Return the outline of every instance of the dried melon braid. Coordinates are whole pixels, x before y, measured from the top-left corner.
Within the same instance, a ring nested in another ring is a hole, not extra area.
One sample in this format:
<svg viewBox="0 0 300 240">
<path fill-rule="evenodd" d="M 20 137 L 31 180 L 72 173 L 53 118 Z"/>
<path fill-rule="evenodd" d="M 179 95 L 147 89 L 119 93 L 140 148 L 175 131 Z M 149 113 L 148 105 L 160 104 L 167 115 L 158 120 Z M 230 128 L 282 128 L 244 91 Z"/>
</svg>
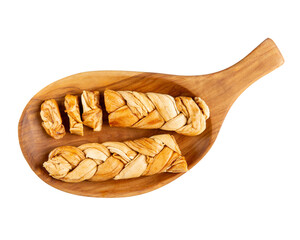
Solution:
<svg viewBox="0 0 300 240">
<path fill-rule="evenodd" d="M 187 164 L 185 158 L 183 157 L 174 137 L 168 134 L 151 136 L 150 138 L 143 138 L 135 140 L 122 142 L 106 142 L 101 144 L 97 143 L 92 143 L 84 144 L 78 147 L 70 146 L 64 146 L 56 148 L 50 152 L 48 159 L 43 165 L 52 177 L 67 182 L 80 182 L 85 180 L 94 181 L 104 181 L 110 179 L 125 179 L 156 174 L 163 172 L 167 172 L 178 173 L 187 171 Z"/>
<path fill-rule="evenodd" d="M 105 90 L 104 94 L 105 106 L 108 113 L 109 124 L 113 127 L 127 127 L 147 129 L 159 129 L 171 131 L 175 131 L 180 134 L 191 136 L 199 135 L 206 129 L 206 121 L 209 117 L 209 109 L 205 102 L 199 97 L 194 98 L 181 96 L 174 99 L 171 95 L 150 92 L 148 93 L 143 93 L 132 91 L 121 91 Z"/>
</svg>

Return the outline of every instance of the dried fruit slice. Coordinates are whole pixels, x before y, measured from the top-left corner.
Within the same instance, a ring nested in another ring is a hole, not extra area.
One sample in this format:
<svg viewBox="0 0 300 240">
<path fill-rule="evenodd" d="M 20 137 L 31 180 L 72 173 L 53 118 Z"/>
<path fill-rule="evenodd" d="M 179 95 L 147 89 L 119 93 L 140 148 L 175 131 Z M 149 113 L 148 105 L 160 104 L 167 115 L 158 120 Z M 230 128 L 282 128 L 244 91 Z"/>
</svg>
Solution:
<svg viewBox="0 0 300 240">
<path fill-rule="evenodd" d="M 133 125 L 132 127 L 137 128 L 150 129 L 154 129 L 161 128 L 165 121 L 164 120 L 158 112 L 157 110 L 154 110 L 147 116 L 143 118 L 138 122 Z"/>
<path fill-rule="evenodd" d="M 131 178 L 140 177 L 146 169 L 147 167 L 146 156 L 144 155 L 139 154 L 137 157 L 127 164 L 125 168 L 116 176 L 114 178 L 115 180 L 122 179 L 126 179 Z"/>
<path fill-rule="evenodd" d="M 124 106 L 111 113 L 108 117 L 110 126 L 117 127 L 130 127 L 138 121 L 139 119 L 136 115 L 132 113 L 128 106 Z"/>
<path fill-rule="evenodd" d="M 45 129 L 46 133 L 55 139 L 61 139 L 66 133 L 64 126 L 62 123 L 62 120 L 57 102 L 53 99 L 49 99 L 51 100 L 47 100 L 42 103 L 41 108 L 40 115 L 43 121 L 41 126 Z"/>
<path fill-rule="evenodd" d="M 83 91 L 83 92 L 81 96 L 81 100 L 83 108 L 83 112 L 82 116 L 83 120 L 83 124 L 91 128 L 95 131 L 100 131 L 102 127 L 102 111 L 99 102 L 99 91 L 93 91 L 95 92 L 87 91 Z"/>
<path fill-rule="evenodd" d="M 107 112 L 109 113 L 113 112 L 121 107 L 126 105 L 126 103 L 123 97 L 118 92 L 111 90 L 105 90 L 104 93 L 105 107 Z"/>
<path fill-rule="evenodd" d="M 64 111 L 68 114 L 70 126 L 70 133 L 78 135 L 83 136 L 83 125 L 81 119 L 79 107 L 78 96 L 67 94 L 65 97 L 65 102 L 64 102 L 66 110 Z"/>
<path fill-rule="evenodd" d="M 115 177 L 122 169 L 124 165 L 121 161 L 111 156 L 102 164 L 98 166 L 98 168 L 94 176 L 89 179 L 91 181 L 104 181 Z"/>
</svg>

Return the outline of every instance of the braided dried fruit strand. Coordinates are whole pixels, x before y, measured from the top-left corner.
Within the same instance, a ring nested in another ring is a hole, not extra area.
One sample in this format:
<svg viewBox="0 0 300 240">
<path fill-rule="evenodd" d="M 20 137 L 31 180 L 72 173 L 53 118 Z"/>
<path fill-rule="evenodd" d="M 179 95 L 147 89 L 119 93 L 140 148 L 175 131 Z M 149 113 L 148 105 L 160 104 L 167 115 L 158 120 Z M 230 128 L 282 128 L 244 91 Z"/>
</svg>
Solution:
<svg viewBox="0 0 300 240">
<path fill-rule="evenodd" d="M 199 97 L 194 98 L 181 96 L 174 98 L 170 95 L 151 92 L 147 93 L 143 93 L 132 91 L 121 91 L 105 90 L 104 94 L 105 106 L 108 113 L 109 124 L 113 127 L 127 127 L 147 129 L 159 129 L 170 131 L 176 131 L 176 132 L 184 135 L 193 136 L 201 134 L 206 129 L 206 120 L 210 117 L 209 109 L 205 102 Z"/>
<path fill-rule="evenodd" d="M 187 171 L 187 163 L 185 159 L 182 155 L 174 137 L 168 134 L 164 134 L 145 138 L 122 142 L 106 142 L 102 144 L 96 143 L 90 143 L 84 144 L 78 147 L 70 146 L 64 146 L 56 148 L 50 152 L 48 159 L 43 165 L 52 177 L 67 182 L 80 182 L 85 180 L 94 181 L 103 181 L 111 179 L 115 180 L 140 177 L 164 172 L 179 173 Z"/>
</svg>

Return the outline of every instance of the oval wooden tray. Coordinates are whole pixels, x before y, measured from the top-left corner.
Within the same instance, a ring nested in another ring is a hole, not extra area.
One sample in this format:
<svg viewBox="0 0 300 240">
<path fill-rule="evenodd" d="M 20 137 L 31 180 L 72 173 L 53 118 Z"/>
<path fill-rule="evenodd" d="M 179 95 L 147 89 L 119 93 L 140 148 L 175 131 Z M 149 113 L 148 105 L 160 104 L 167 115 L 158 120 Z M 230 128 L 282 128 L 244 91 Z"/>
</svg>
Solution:
<svg viewBox="0 0 300 240">
<path fill-rule="evenodd" d="M 50 84 L 35 95 L 29 102 L 25 108 L 20 119 L 18 128 L 20 145 L 24 156 L 33 171 L 44 181 L 55 188 L 71 193 L 85 196 L 102 197 L 120 197 L 137 195 L 154 190 L 178 178 L 181 174 L 164 173 L 151 176 L 125 180 L 110 180 L 103 182 L 92 182 L 86 181 L 79 183 L 68 183 L 53 179 L 42 166 L 52 148 L 64 145 L 72 145 L 77 146 L 89 142 L 121 141 L 143 137 L 149 137 L 156 134 L 167 133 L 161 130 L 149 130 L 122 128 L 112 128 L 108 126 L 107 117 L 103 103 L 103 92 L 106 88 L 116 90 L 133 90 L 143 92 L 152 92 L 165 93 L 174 96 L 199 96 L 204 99 L 210 108 L 211 116 L 208 120 L 206 130 L 199 136 L 191 137 L 180 135 L 173 132 L 167 132 L 174 135 L 183 153 L 187 160 L 189 169 L 199 162 L 211 147 L 215 140 L 228 110 L 237 97 L 251 84 L 264 75 L 278 67 L 283 63 L 283 59 L 277 47 L 271 39 L 267 39 L 240 62 L 225 70 L 211 74 L 199 76 L 178 76 L 166 74 L 118 71 L 99 71 L 79 73 L 65 78 Z M 64 112 L 63 101 L 65 94 L 81 94 L 83 90 L 99 90 L 101 94 L 100 100 L 104 114 L 104 124 L 101 132 L 93 132 L 90 128 L 84 127 L 84 137 L 68 134 L 64 138 L 56 140 L 48 136 L 41 126 L 40 109 L 41 104 L 44 100 L 52 98 L 56 99 L 59 105 L 64 125 L 68 131 L 68 116 Z"/>
</svg>

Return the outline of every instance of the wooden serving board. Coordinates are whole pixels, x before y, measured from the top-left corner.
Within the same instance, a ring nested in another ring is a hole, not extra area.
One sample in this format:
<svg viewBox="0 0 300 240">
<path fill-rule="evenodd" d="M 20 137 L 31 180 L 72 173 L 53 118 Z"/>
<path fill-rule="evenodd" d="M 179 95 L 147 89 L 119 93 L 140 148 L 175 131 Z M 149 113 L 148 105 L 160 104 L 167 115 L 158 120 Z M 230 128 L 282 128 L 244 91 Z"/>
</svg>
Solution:
<svg viewBox="0 0 300 240">
<path fill-rule="evenodd" d="M 52 178 L 42 166 L 47 159 L 49 152 L 59 146 L 67 145 L 76 146 L 89 142 L 122 141 L 144 137 L 148 137 L 158 134 L 169 133 L 174 135 L 187 161 L 189 169 L 199 162 L 211 147 L 215 140 L 228 110 L 237 97 L 251 84 L 264 75 L 278 67 L 283 63 L 283 59 L 277 47 L 271 39 L 267 39 L 243 60 L 229 68 L 217 73 L 199 76 L 179 76 L 166 74 L 119 71 L 99 71 L 79 73 L 57 81 L 49 85 L 36 94 L 29 102 L 25 108 L 20 119 L 18 128 L 20 145 L 24 156 L 31 168 L 43 181 L 56 188 L 71 193 L 85 196 L 102 197 L 120 197 L 137 195 L 154 190 L 172 181 L 183 174 L 162 173 L 156 175 L 123 180 L 110 180 L 103 182 L 92 182 L 86 181 L 78 183 L 67 183 Z M 104 104 L 103 95 L 104 89 L 123 90 L 131 90 L 143 92 L 155 92 L 168 94 L 174 96 L 199 96 L 205 100 L 211 111 L 211 116 L 207 121 L 207 128 L 201 135 L 193 137 L 180 135 L 174 132 L 168 132 L 160 130 L 148 130 L 124 128 L 111 128 L 108 124 Z M 84 127 L 84 136 L 73 135 L 68 132 L 69 126 L 67 115 L 64 111 L 63 101 L 66 94 L 80 95 L 83 90 L 99 90 L 101 95 L 100 100 L 103 111 L 103 128 L 101 132 L 93 132 L 89 127 Z M 56 140 L 47 135 L 41 125 L 40 110 L 41 103 L 45 100 L 55 98 L 59 105 L 64 125 L 68 133 L 62 139 Z"/>
</svg>

